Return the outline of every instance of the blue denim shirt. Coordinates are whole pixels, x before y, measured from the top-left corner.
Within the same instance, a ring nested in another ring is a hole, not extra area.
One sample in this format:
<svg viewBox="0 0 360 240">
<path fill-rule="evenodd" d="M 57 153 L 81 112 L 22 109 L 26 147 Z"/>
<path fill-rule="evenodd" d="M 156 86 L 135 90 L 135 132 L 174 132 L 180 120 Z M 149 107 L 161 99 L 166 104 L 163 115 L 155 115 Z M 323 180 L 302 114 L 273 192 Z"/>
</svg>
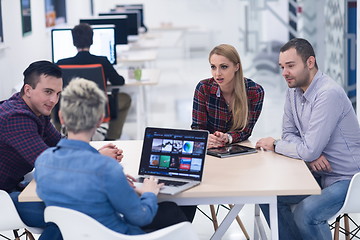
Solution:
<svg viewBox="0 0 360 240">
<path fill-rule="evenodd" d="M 35 163 L 35 172 L 34 176 L 37 183 L 37 193 L 47 206 L 51 205 L 64 207 L 76 210 L 84 213 L 92 217 L 107 227 L 118 232 L 128 234 L 140 234 L 144 233 L 140 227 L 151 223 L 157 211 L 157 198 L 155 194 L 148 192 L 139 197 L 128 183 L 122 167 L 117 161 L 109 157 L 101 155 L 98 151 L 85 142 L 74 140 L 62 139 L 56 147 L 50 148 L 43 152 L 38 158 Z"/>
</svg>

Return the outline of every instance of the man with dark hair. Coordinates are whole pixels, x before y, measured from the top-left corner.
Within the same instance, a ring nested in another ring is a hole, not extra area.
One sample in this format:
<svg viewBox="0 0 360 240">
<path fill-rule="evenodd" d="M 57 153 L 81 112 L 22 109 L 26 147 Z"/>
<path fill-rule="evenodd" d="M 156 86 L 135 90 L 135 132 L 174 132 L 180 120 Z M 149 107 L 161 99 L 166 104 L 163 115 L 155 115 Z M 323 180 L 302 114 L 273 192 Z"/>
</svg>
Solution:
<svg viewBox="0 0 360 240">
<path fill-rule="evenodd" d="M 312 240 L 331 239 L 331 232 L 327 221 L 339 211 L 345 199 L 349 184 L 353 175 L 360 171 L 360 127 L 353 107 L 343 88 L 328 76 L 318 70 L 314 51 L 310 43 L 304 39 L 296 38 L 291 40 L 280 49 L 279 64 L 282 70 L 282 74 L 289 87 L 287 92 L 284 110 L 282 133 L 282 138 L 277 140 L 271 137 L 260 139 L 255 146 L 294 158 L 301 159 L 306 162 L 322 189 L 321 195 L 301 196 L 278 196 L 279 232 L 280 239 L 290 239 L 294 240 L 301 239 Z M 268 206 L 263 204 L 262 209 L 267 220 L 269 215 Z"/>
<path fill-rule="evenodd" d="M 53 108 L 58 101 L 62 88 L 62 76 L 61 69 L 56 65 L 47 61 L 38 61 L 31 64 L 24 72 L 24 84 L 20 93 L 16 93 L 12 97 L 0 104 L 0 189 L 7 191 L 10 195 L 22 220 L 29 226 L 43 228 L 45 229 L 40 239 L 57 239 L 61 236 L 55 224 L 45 224 L 43 214 L 45 206 L 43 203 L 22 203 L 18 202 L 18 196 L 24 187 L 22 183 L 25 175 L 33 170 L 35 160 L 40 154 L 49 147 L 55 146 L 61 138 L 60 134 L 51 123 L 49 116 Z"/>
<path fill-rule="evenodd" d="M 57 62 L 58 65 L 73 65 L 96 64 L 100 64 L 103 66 L 105 77 L 112 85 L 124 85 L 124 78 L 120 75 L 117 72 L 106 57 L 93 55 L 89 53 L 90 48 L 93 43 L 93 31 L 90 25 L 86 23 L 81 23 L 73 28 L 72 31 L 73 43 L 76 48 L 78 52 L 76 56 L 66 59 L 62 59 Z M 110 120 L 108 132 L 107 137 L 108 140 L 115 140 L 120 138 L 122 131 L 123 126 L 125 122 L 127 114 L 131 104 L 131 99 L 129 95 L 120 91 L 117 96 L 117 115 L 116 119 Z"/>
<path fill-rule="evenodd" d="M 72 29 L 73 43 L 74 46 L 79 49 L 88 48 L 93 44 L 93 31 L 90 25 L 86 24 L 87 23 L 83 23 L 76 26 Z"/>
<path fill-rule="evenodd" d="M 38 61 L 29 65 L 29 67 L 23 72 L 24 78 L 24 84 L 21 90 L 21 94 L 23 97 L 24 93 L 24 88 L 26 84 L 30 85 L 35 90 L 36 86 L 40 80 L 39 76 L 42 74 L 59 78 L 63 77 L 62 76 L 61 69 L 47 61 Z"/>
<path fill-rule="evenodd" d="M 23 182 L 25 175 L 33 170 L 36 158 L 45 150 L 56 145 L 61 140 L 61 135 L 54 127 L 50 120 L 50 115 L 52 110 L 57 103 L 63 86 L 62 75 L 62 71 L 57 65 L 47 61 L 38 61 L 30 64 L 28 68 L 23 72 L 24 78 L 24 83 L 20 92 L 16 93 L 11 97 L 0 104 L 0 189 L 8 192 L 13 201 L 18 212 L 21 218 L 25 224 L 31 227 L 36 227 L 45 229 L 40 238 L 40 240 L 61 239 L 61 234 L 55 224 L 44 222 L 44 214 L 45 205 L 41 202 L 18 202 L 18 196 L 27 184 Z M 112 144 L 108 144 L 99 149 L 100 154 L 109 156 L 119 161 L 122 159 L 122 151 Z"/>
<path fill-rule="evenodd" d="M 300 56 L 304 63 L 306 63 L 306 62 L 309 57 L 314 57 L 315 59 L 315 54 L 314 50 L 311 45 L 307 40 L 298 38 L 294 38 L 285 44 L 280 48 L 280 52 L 282 53 L 292 48 L 294 48 L 299 56 Z M 318 68 L 318 66 L 316 60 L 314 64 L 314 66 L 317 70 Z"/>
</svg>

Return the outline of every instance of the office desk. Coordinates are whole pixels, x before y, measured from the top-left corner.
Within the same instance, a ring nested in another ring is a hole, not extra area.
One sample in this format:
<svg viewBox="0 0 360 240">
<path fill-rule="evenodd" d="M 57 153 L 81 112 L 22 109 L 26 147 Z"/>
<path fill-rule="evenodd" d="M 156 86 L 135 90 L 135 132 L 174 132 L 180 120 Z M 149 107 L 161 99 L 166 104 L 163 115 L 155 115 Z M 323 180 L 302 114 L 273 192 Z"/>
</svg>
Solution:
<svg viewBox="0 0 360 240">
<path fill-rule="evenodd" d="M 160 47 L 159 39 L 151 38 L 141 37 L 138 41 L 133 43 L 129 43 L 129 49 L 132 50 L 147 50 L 156 49 Z"/>
<path fill-rule="evenodd" d="M 163 195 L 159 194 L 159 201 L 163 201 L 167 200 L 176 202 L 180 205 L 221 204 L 226 204 L 231 203 L 236 205 L 229 212 L 211 239 L 220 239 L 238 214 L 242 208 L 244 204 L 255 204 L 255 220 L 254 224 L 259 228 L 259 233 L 262 239 L 267 239 L 259 215 L 260 214 L 258 205 L 262 203 L 270 203 L 271 239 L 278 239 L 277 208 L 276 209 L 277 202 L 276 197 L 280 195 L 297 195 L 320 194 L 321 190 L 303 161 L 288 158 L 271 152 L 259 151 L 259 153 L 232 157 L 223 159 L 210 156 L 206 157 L 203 180 L 200 185 L 174 196 Z M 139 160 L 141 155 L 142 141 L 136 140 L 130 141 L 115 141 L 114 143 L 120 148 L 124 150 L 124 157 L 122 163 L 125 172 L 132 175 L 136 175 L 138 170 Z M 36 184 L 33 180 L 19 196 L 19 201 L 41 201 L 37 196 L 35 190 Z M 97 149 L 104 145 L 104 142 L 100 141 L 90 143 Z M 260 237 L 255 233 L 255 239 Z"/>
<path fill-rule="evenodd" d="M 156 69 L 142 69 L 142 77 L 140 81 L 133 79 L 128 78 L 128 69 L 123 69 L 117 68 L 117 72 L 125 78 L 125 85 L 120 87 L 122 91 L 129 93 L 134 93 L 136 98 L 136 125 L 137 123 L 136 139 L 142 139 L 145 127 L 147 126 L 148 114 L 150 106 L 149 105 L 149 101 L 147 101 L 146 87 L 158 84 L 160 76 L 160 70 Z M 106 90 L 110 91 L 114 88 L 119 88 L 116 86 L 108 86 Z"/>
<path fill-rule="evenodd" d="M 130 66 L 137 67 L 135 66 L 144 67 L 154 67 L 152 63 L 157 59 L 157 50 L 130 50 L 126 51 L 122 51 L 118 53 L 117 54 L 117 62 L 119 65 Z"/>
</svg>

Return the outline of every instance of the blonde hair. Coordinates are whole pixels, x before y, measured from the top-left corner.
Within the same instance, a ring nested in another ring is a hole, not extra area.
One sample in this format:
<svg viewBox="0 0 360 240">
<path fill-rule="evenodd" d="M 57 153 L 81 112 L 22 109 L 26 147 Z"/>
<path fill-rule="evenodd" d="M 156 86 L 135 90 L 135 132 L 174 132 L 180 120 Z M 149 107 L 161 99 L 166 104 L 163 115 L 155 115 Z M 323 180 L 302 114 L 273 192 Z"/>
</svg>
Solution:
<svg viewBox="0 0 360 240">
<path fill-rule="evenodd" d="M 222 44 L 217 46 L 210 52 L 209 57 L 209 62 L 212 55 L 215 54 L 220 55 L 225 57 L 235 64 L 239 64 L 239 70 L 235 72 L 234 81 L 234 97 L 231 104 L 232 108 L 233 119 L 233 123 L 230 131 L 239 130 L 243 130 L 246 126 L 248 122 L 248 99 L 246 89 L 240 57 L 238 53 L 234 47 L 230 45 L 226 44 Z"/>
<path fill-rule="evenodd" d="M 94 128 L 97 124 L 104 114 L 105 110 L 105 105 L 107 101 L 107 97 L 103 91 L 99 89 L 96 83 L 92 81 L 81 78 L 76 78 L 71 80 L 68 86 L 64 90 L 61 94 L 60 106 L 60 110 L 67 130 L 76 133 L 89 130 Z"/>
</svg>

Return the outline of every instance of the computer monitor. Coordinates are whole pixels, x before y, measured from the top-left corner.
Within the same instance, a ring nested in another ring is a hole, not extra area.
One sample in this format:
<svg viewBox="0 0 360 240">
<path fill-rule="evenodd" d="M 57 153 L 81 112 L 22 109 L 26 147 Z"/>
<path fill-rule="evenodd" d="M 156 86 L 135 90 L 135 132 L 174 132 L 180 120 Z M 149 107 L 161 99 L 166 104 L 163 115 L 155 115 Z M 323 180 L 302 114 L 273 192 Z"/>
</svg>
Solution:
<svg viewBox="0 0 360 240">
<path fill-rule="evenodd" d="M 128 35 L 135 36 L 137 36 L 139 32 L 139 29 L 141 25 L 140 16 L 140 12 L 136 10 L 133 11 L 117 12 L 99 13 L 99 16 L 127 16 L 128 18 L 127 24 L 128 28 L 127 27 L 128 33 Z"/>
<path fill-rule="evenodd" d="M 93 39 L 93 43 L 90 48 L 90 53 L 95 55 L 102 56 L 106 56 L 111 64 L 116 64 L 116 58 L 115 35 L 115 25 L 106 25 L 98 26 L 93 26 L 93 30 L 94 34 Z M 72 28 L 54 28 L 51 32 L 52 54 L 52 60 L 55 64 L 58 60 L 75 56 L 77 54 L 77 50 L 73 43 L 72 34 L 71 32 Z"/>
<path fill-rule="evenodd" d="M 128 17 L 119 15 L 120 16 L 107 16 L 90 18 L 84 19 L 80 19 L 80 23 L 87 23 L 91 25 L 99 25 L 110 24 L 115 25 L 115 43 L 118 44 L 128 44 L 128 40 L 127 38 L 129 34 L 128 33 Z"/>
<path fill-rule="evenodd" d="M 147 29 L 147 28 L 144 23 L 144 9 L 143 4 L 118 4 L 114 7 L 116 8 L 110 11 L 115 12 L 121 12 L 125 11 L 138 10 L 140 14 L 140 24 L 145 30 L 146 33 Z"/>
<path fill-rule="evenodd" d="M 116 7 L 134 7 L 143 8 L 143 4 L 116 4 Z"/>
</svg>

